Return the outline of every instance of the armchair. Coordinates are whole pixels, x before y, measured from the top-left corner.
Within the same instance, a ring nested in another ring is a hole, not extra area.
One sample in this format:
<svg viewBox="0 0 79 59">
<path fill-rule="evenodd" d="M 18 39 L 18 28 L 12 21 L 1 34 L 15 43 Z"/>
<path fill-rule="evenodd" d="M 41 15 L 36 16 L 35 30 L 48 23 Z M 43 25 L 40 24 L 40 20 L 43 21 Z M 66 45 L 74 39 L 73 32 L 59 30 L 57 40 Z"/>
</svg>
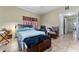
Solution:
<svg viewBox="0 0 79 59">
<path fill-rule="evenodd" d="M 40 31 L 43 31 L 47 34 L 46 26 L 42 25 L 40 27 Z"/>
</svg>

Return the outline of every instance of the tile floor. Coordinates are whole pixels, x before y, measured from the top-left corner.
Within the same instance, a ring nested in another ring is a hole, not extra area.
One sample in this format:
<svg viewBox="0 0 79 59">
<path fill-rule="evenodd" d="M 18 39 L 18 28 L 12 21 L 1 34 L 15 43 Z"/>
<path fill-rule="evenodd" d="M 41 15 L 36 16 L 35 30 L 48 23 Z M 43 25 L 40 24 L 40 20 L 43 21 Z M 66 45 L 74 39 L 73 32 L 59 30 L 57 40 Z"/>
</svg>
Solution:
<svg viewBox="0 0 79 59">
<path fill-rule="evenodd" d="M 52 39 L 52 43 L 51 47 L 52 45 L 51 50 L 49 50 L 47 51 L 54 52 L 79 52 L 79 40 L 78 40 L 74 37 L 72 33 L 68 34 L 67 34 L 58 38 L 59 39 Z"/>
<path fill-rule="evenodd" d="M 17 39 L 11 39 L 10 43 L 9 43 L 6 45 L 4 45 L 0 46 L 0 52 L 4 51 L 7 52 L 18 52 L 18 46 Z"/>
<path fill-rule="evenodd" d="M 52 41 L 51 48 L 48 49 L 44 52 L 79 52 L 79 40 L 78 40 L 71 34 L 67 34 L 65 35 L 64 35 L 60 37 L 57 39 L 51 39 Z M 6 50 L 5 51 L 9 52 L 13 51 L 11 52 L 18 52 L 18 44 L 16 39 L 12 39 L 10 43 L 7 45 L 3 45 L 5 46 L 0 47 L 0 51 Z"/>
</svg>

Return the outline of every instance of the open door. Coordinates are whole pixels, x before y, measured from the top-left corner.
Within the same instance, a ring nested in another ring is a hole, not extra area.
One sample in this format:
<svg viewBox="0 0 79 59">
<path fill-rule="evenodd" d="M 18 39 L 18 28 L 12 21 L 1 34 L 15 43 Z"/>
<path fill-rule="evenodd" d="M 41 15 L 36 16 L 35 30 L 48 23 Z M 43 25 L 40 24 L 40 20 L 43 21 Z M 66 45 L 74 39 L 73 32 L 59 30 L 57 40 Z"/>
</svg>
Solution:
<svg viewBox="0 0 79 59">
<path fill-rule="evenodd" d="M 59 16 L 59 22 L 60 20 L 59 25 L 59 36 L 63 35 L 64 33 L 63 29 L 64 31 L 64 22 L 63 24 L 64 20 L 64 16 L 62 14 L 60 15 Z"/>
<path fill-rule="evenodd" d="M 77 22 L 77 30 L 76 35 L 77 33 L 77 38 L 79 41 L 79 13 L 78 11 Z"/>
</svg>

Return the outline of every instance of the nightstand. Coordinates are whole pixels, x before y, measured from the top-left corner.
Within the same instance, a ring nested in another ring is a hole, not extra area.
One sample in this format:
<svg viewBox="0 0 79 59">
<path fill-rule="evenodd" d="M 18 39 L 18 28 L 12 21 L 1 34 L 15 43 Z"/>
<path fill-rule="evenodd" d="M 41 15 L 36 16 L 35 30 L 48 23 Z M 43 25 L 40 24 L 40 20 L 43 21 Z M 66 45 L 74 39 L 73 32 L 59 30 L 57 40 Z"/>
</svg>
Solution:
<svg viewBox="0 0 79 59">
<path fill-rule="evenodd" d="M 54 32 L 48 32 L 48 36 L 51 38 L 52 38 L 56 39 L 58 36 L 58 34 Z"/>
</svg>

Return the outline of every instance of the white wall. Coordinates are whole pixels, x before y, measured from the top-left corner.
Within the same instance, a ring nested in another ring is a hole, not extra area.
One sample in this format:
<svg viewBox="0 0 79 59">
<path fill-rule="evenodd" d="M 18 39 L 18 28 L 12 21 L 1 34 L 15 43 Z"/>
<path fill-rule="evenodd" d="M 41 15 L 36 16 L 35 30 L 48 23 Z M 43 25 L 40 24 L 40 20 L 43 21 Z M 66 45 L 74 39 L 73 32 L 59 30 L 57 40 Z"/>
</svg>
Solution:
<svg viewBox="0 0 79 59">
<path fill-rule="evenodd" d="M 44 24 L 48 26 L 59 26 L 59 14 L 63 13 L 64 11 L 64 7 L 59 7 L 61 8 L 56 8 L 58 9 L 53 10 L 50 12 L 44 15 L 41 15 L 41 24 Z"/>
<path fill-rule="evenodd" d="M 0 6 L 0 27 L 1 27 L 9 23 L 22 23 L 23 22 L 22 18 L 23 19 L 22 17 L 24 16 L 33 17 L 40 19 L 39 15 L 34 14 L 30 12 L 26 11 L 22 9 L 16 8 L 18 7 L 14 7 L 10 6 L 12 7 L 8 6 Z"/>
</svg>

